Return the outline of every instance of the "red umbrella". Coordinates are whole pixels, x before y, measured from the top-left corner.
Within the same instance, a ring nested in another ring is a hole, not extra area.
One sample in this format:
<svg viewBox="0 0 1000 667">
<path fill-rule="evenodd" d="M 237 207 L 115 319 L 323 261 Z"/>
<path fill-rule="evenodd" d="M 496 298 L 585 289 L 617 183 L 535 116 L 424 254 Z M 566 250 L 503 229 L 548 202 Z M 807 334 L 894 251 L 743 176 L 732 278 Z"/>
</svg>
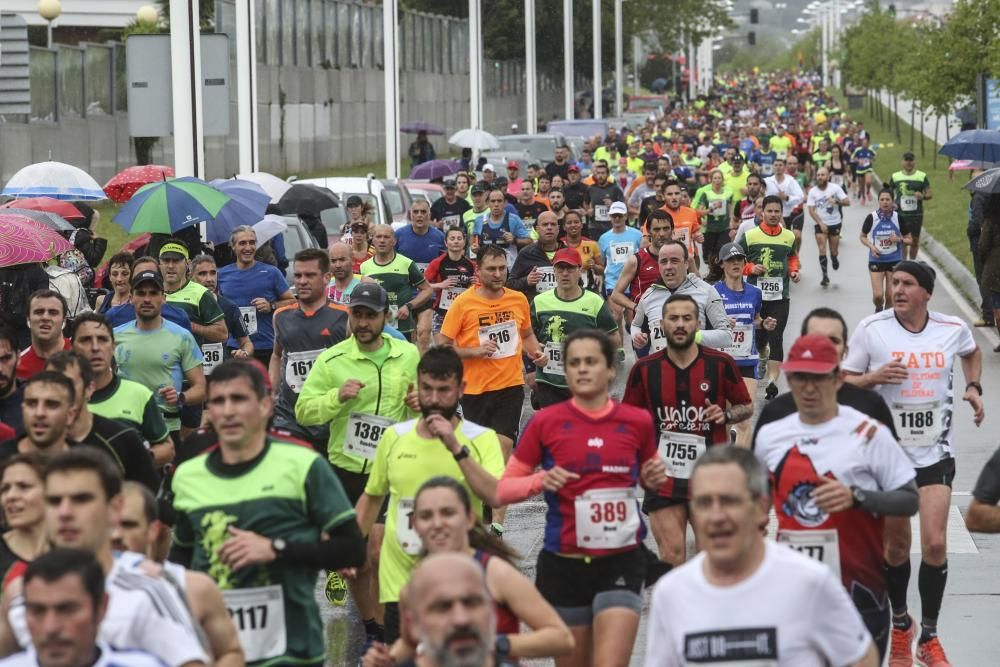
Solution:
<svg viewBox="0 0 1000 667">
<path fill-rule="evenodd" d="M 104 191 L 111 200 L 120 203 L 128 201 L 140 187 L 150 183 L 163 181 L 175 175 L 174 169 L 168 166 L 158 165 L 140 165 L 126 168 L 110 179 L 104 187 Z"/>
<path fill-rule="evenodd" d="M 0 208 L 14 208 L 48 212 L 53 213 L 63 218 L 68 221 L 73 220 L 82 220 L 86 216 L 69 201 L 64 201 L 48 197 L 37 197 L 35 198 L 15 199 L 3 204 Z"/>
</svg>

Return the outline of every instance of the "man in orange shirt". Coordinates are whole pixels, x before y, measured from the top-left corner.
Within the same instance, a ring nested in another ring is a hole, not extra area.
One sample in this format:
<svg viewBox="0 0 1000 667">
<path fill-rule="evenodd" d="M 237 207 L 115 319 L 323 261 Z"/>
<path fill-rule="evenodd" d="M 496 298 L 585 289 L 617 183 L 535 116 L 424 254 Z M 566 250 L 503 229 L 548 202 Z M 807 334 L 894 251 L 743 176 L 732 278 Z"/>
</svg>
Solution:
<svg viewBox="0 0 1000 667">
<path fill-rule="evenodd" d="M 682 205 L 682 191 L 680 183 L 675 179 L 667 180 L 664 191 L 665 205 L 661 208 L 669 213 L 673 221 L 674 239 L 684 242 L 688 247 L 688 271 L 698 273 L 696 244 L 704 241 L 700 220 L 695 210 L 687 206 Z"/>
</svg>

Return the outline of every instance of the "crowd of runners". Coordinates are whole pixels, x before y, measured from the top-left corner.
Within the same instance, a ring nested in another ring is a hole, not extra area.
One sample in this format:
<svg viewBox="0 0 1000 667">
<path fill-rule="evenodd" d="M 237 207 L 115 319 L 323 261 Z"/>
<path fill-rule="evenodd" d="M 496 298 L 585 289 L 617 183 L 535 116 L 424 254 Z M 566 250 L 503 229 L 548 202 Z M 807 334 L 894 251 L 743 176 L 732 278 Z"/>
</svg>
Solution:
<svg viewBox="0 0 1000 667">
<path fill-rule="evenodd" d="M 553 658 L 559 667 L 625 666 L 632 660 L 647 588 L 652 588 L 644 664 L 948 666 L 937 624 L 947 580 L 947 521 L 955 470 L 955 401 L 968 401 L 978 426 L 984 418 L 981 352 L 966 321 L 928 309 L 936 272 L 916 257 L 929 181 L 909 153 L 881 190 L 873 177 L 877 154 L 864 127 L 847 116 L 811 75 L 763 74 L 719 82 L 711 95 L 673 104 L 666 115 L 587 139 L 580 157 L 563 147 L 522 175 L 518 161 L 442 180 L 444 196 L 432 205 L 416 199 L 404 225 L 375 224 L 361 199 L 348 199 L 344 232 L 325 249 L 303 249 L 291 259 L 294 282 L 261 256 L 253 227 L 235 228 L 227 264 L 191 239 L 167 239 L 154 256 L 112 255 L 108 273 L 112 291 L 91 311 L 70 316 L 64 295 L 39 289 L 26 300 L 30 345 L 0 328 L 0 498 L 7 530 L 1 540 L 0 665 L 323 665 L 328 635 L 321 606 L 356 605 L 365 642 L 364 665 L 509 666 L 531 658 Z M 867 250 L 874 314 L 849 326 L 832 302 L 790 322 L 790 301 L 802 280 L 827 286 L 841 268 L 840 245 L 855 242 L 842 214 L 853 201 L 871 208 L 857 236 Z M 540 496 L 545 506 L 541 548 L 530 579 L 504 536 L 506 508 Z M 1000 532 L 1000 453 L 981 474 L 968 519 L 975 530 Z M 919 571 L 910 573 L 911 517 L 920 513 Z M 908 610 L 910 576 L 919 578 L 919 619 Z M 804 259 L 802 234 L 812 227 L 819 257 Z"/>
</svg>

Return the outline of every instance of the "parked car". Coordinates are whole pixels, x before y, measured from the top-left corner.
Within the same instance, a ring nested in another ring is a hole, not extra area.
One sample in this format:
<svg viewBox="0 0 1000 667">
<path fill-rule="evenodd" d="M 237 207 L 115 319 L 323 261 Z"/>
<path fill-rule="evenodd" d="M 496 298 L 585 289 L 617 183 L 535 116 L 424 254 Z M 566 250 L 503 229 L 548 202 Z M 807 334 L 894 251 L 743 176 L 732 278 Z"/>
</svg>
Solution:
<svg viewBox="0 0 1000 667">
<path fill-rule="evenodd" d="M 282 216 L 288 227 L 282 234 L 285 256 L 289 263 L 285 271 L 289 285 L 294 285 L 294 269 L 292 259 L 299 251 L 308 248 L 318 248 L 319 244 L 300 219 L 293 215 Z"/>
<path fill-rule="evenodd" d="M 496 136 L 501 147 L 492 152 L 512 153 L 516 152 L 526 154 L 530 160 L 543 165 L 553 160 L 555 149 L 562 146 L 568 146 L 563 135 L 552 133 L 528 135 L 522 134 Z M 571 155 L 569 160 L 576 160 L 575 156 Z"/>
<path fill-rule="evenodd" d="M 422 181 L 407 179 L 403 181 L 410 195 L 413 200 L 422 199 L 426 201 L 429 205 L 433 205 L 434 202 L 443 197 L 443 187 L 439 184 Z"/>
<path fill-rule="evenodd" d="M 607 119 L 579 119 L 575 120 L 559 120 L 549 121 L 546 125 L 547 131 L 551 133 L 557 133 L 566 137 L 580 137 L 587 139 L 599 134 L 602 137 L 606 136 L 609 128 L 613 126 Z"/>
<path fill-rule="evenodd" d="M 319 177 L 321 178 L 306 179 L 299 182 L 323 186 L 334 192 L 345 206 L 348 198 L 353 195 L 359 196 L 364 200 L 372 204 L 373 210 L 373 223 L 378 224 L 393 224 L 393 215 L 386 186 L 380 181 L 374 178 L 356 177 Z"/>
<path fill-rule="evenodd" d="M 394 179 L 383 179 L 379 181 L 384 187 L 387 199 L 394 223 L 405 223 L 408 219 L 408 215 L 411 201 L 411 197 L 405 185 L 402 181 Z"/>
<path fill-rule="evenodd" d="M 668 96 L 664 95 L 640 95 L 631 97 L 627 106 L 626 111 L 631 112 L 636 112 L 655 113 L 658 117 L 663 115 L 670 109 L 670 101 Z"/>
</svg>

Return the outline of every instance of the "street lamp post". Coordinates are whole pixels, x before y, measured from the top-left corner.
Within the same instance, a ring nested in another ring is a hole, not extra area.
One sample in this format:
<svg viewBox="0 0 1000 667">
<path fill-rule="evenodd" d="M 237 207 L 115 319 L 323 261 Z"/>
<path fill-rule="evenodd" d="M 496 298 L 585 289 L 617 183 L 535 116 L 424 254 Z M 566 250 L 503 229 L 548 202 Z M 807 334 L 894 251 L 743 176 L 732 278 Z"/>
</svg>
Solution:
<svg viewBox="0 0 1000 667">
<path fill-rule="evenodd" d="M 400 178 L 399 117 L 399 81 L 397 57 L 398 49 L 398 0 L 383 0 L 383 44 L 385 135 L 386 145 L 385 154 L 386 178 Z"/>
<path fill-rule="evenodd" d="M 603 118 L 603 93 L 602 70 L 602 45 L 601 22 L 601 0 L 592 0 L 592 29 L 593 35 L 592 39 L 593 55 L 593 118 L 598 119 Z"/>
<path fill-rule="evenodd" d="M 47 23 L 47 48 L 51 49 L 53 41 L 52 38 L 52 23 L 61 15 L 61 3 L 57 0 L 40 0 L 38 4 L 37 10 L 39 14 Z"/>
<path fill-rule="evenodd" d="M 573 13 L 573 0 L 563 0 L 563 29 L 564 69 L 564 114 L 566 119 L 573 120 L 575 115 L 574 64 Z"/>
<path fill-rule="evenodd" d="M 535 4 L 535 0 L 524 0 L 525 12 L 525 43 L 526 65 L 526 133 L 531 135 L 536 133 L 538 124 L 536 96 L 537 92 L 536 69 Z"/>
<path fill-rule="evenodd" d="M 624 37 L 623 33 L 622 0 L 614 0 L 615 57 L 615 116 L 620 118 L 623 112 L 624 84 L 623 59 L 623 43 Z"/>
<path fill-rule="evenodd" d="M 470 79 L 470 127 L 477 130 L 483 129 L 482 102 L 483 74 L 483 66 L 481 32 L 481 0 L 469 0 L 469 57 Z"/>
<path fill-rule="evenodd" d="M 257 94 L 255 0 L 236 0 L 236 7 L 237 100 L 238 132 L 238 156 L 240 173 L 248 173 L 258 170 L 258 155 Z M 152 9 L 150 6 L 142 9 Z"/>
<path fill-rule="evenodd" d="M 197 4 L 176 1 L 170 3 L 170 41 L 175 170 L 177 176 L 194 176 L 204 179 L 204 143 L 203 136 L 200 33 L 200 18 Z"/>
</svg>

